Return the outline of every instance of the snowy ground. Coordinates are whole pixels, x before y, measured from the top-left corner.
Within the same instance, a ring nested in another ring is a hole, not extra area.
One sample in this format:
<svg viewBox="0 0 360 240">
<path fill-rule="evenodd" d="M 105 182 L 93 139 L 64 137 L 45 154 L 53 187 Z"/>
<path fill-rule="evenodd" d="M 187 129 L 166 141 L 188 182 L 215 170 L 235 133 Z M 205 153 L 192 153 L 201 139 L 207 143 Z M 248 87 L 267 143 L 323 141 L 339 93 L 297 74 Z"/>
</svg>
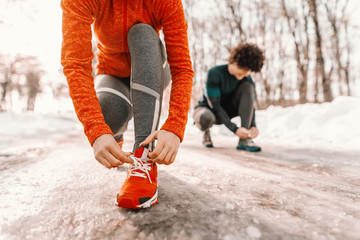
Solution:
<svg viewBox="0 0 360 240">
<path fill-rule="evenodd" d="M 201 146 L 201 134 L 190 122 L 174 165 L 159 167 L 159 204 L 149 209 L 138 211 L 119 209 L 112 204 L 125 176 L 124 170 L 107 170 L 95 161 L 90 148 L 74 115 L 50 116 L 29 113 L 21 114 L 0 113 L 0 180 L 1 184 L 0 213 L 0 239 L 360 239 L 360 133 L 360 98 L 338 98 L 334 102 L 320 105 L 309 104 L 287 108 L 274 107 L 257 113 L 257 122 L 261 134 L 256 142 L 263 147 L 262 153 L 247 153 L 235 149 L 237 140 L 227 129 L 218 126 L 213 128 L 212 133 L 215 149 L 206 149 Z M 131 150 L 133 133 L 131 127 L 125 136 L 125 150 Z"/>
</svg>

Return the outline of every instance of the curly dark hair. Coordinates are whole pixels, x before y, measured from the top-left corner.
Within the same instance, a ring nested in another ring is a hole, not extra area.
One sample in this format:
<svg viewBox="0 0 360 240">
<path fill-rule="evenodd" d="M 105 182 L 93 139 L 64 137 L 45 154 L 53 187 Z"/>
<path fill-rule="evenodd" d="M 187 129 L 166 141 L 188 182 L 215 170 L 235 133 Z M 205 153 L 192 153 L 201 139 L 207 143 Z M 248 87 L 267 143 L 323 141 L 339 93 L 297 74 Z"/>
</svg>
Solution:
<svg viewBox="0 0 360 240">
<path fill-rule="evenodd" d="M 232 49 L 230 55 L 229 63 L 236 63 L 238 67 L 243 68 L 250 70 L 254 72 L 260 72 L 265 60 L 264 52 L 258 46 L 254 44 L 244 43 L 240 43 L 240 44 Z"/>
</svg>

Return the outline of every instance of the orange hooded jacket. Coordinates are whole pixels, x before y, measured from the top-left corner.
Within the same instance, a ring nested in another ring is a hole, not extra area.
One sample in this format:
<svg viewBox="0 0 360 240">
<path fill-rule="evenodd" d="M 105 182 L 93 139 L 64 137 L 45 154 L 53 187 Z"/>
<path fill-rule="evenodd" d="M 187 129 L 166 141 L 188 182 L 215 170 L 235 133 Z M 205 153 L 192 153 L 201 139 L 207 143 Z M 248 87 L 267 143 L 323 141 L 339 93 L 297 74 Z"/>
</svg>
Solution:
<svg viewBox="0 0 360 240">
<path fill-rule="evenodd" d="M 93 57 L 91 40 L 93 30 L 96 37 L 98 50 L 97 55 L 97 74 L 103 73 L 119 77 L 129 77 L 131 64 L 127 40 L 127 33 L 132 26 L 137 23 L 145 23 L 151 25 L 158 33 L 162 29 L 164 34 L 168 60 L 170 66 L 172 81 L 169 112 L 168 117 L 161 129 L 173 132 L 183 140 L 188 111 L 190 106 L 193 74 L 188 44 L 187 29 L 181 0 L 61 0 L 61 6 L 63 10 L 63 37 L 61 63 L 68 83 L 70 95 L 72 99 L 77 116 L 84 127 L 84 131 L 91 145 L 98 136 L 105 134 L 113 134 L 105 122 L 101 110 L 94 87 L 94 80 L 92 74 L 92 61 Z"/>
</svg>

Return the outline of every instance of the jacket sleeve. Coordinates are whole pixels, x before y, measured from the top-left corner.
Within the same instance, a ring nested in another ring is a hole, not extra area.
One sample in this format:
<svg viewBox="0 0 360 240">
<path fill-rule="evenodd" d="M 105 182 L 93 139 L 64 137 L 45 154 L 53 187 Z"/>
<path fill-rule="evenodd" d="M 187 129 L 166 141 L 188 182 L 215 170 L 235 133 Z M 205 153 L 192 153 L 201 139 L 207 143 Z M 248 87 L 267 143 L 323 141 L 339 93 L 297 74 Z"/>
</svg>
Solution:
<svg viewBox="0 0 360 240">
<path fill-rule="evenodd" d="M 161 128 L 161 129 L 170 131 L 179 136 L 182 142 L 188 117 L 188 111 L 190 106 L 191 98 L 193 75 L 192 65 L 189 51 L 187 31 L 187 26 L 182 5 L 181 0 L 168 0 L 166 1 L 158 1 L 157 11 L 156 13 L 163 30 L 167 52 L 167 56 L 172 78 L 172 82 L 169 106 L 169 111 L 167 119 Z"/>
<path fill-rule="evenodd" d="M 101 135 L 107 133 L 112 134 L 111 130 L 105 123 L 103 116 L 101 112 L 101 108 L 96 95 L 92 73 L 92 60 L 93 56 L 91 39 L 92 35 L 91 25 L 93 21 L 93 17 L 96 6 L 92 5 L 91 1 L 71 0 L 61 0 L 61 6 L 63 11 L 62 20 L 62 27 L 63 37 L 61 57 L 61 63 L 68 83 L 70 96 L 72 100 L 78 118 L 84 127 L 84 131 L 91 145 L 96 138 Z"/>
<path fill-rule="evenodd" d="M 228 129 L 234 133 L 237 131 L 238 127 L 235 123 L 231 122 L 231 120 L 227 113 L 226 112 L 222 107 L 220 104 L 221 98 L 219 97 L 208 97 L 208 101 L 210 101 L 212 110 L 213 111 L 215 115 L 217 120 L 221 123 L 225 125 Z"/>
</svg>

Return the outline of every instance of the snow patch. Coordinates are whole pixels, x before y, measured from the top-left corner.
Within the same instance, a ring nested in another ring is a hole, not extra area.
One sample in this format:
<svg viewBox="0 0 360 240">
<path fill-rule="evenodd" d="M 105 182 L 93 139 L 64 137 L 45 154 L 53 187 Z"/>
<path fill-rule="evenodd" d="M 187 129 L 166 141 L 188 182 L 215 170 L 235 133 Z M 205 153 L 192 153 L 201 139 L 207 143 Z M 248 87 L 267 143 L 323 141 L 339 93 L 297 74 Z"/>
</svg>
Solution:
<svg viewBox="0 0 360 240">
<path fill-rule="evenodd" d="M 257 122 L 260 134 L 258 140 L 261 141 L 270 141 L 275 144 L 287 144 L 296 145 L 300 144 L 309 147 L 329 147 L 339 149 L 357 149 L 360 145 L 360 127 L 357 126 L 360 121 L 360 97 L 338 97 L 332 103 L 312 104 L 311 103 L 285 108 L 272 106 L 266 110 L 257 112 Z"/>
<path fill-rule="evenodd" d="M 278 106 L 271 106 L 265 110 L 256 111 L 256 121 L 259 132 L 259 136 L 254 140 L 259 144 L 267 144 L 302 147 L 319 148 L 342 150 L 358 150 L 360 145 L 360 129 L 359 125 L 360 119 L 360 97 L 337 97 L 333 102 L 317 104 L 311 103 L 303 104 L 285 108 Z M 214 141 L 218 135 L 234 137 L 234 143 L 237 137 L 223 125 L 216 125 L 211 128 L 211 135 Z M 194 125 L 191 119 L 187 127 L 187 134 L 194 135 L 202 134 L 200 130 Z M 231 120 L 238 125 L 240 125 L 240 119 L 238 117 Z"/>
</svg>

